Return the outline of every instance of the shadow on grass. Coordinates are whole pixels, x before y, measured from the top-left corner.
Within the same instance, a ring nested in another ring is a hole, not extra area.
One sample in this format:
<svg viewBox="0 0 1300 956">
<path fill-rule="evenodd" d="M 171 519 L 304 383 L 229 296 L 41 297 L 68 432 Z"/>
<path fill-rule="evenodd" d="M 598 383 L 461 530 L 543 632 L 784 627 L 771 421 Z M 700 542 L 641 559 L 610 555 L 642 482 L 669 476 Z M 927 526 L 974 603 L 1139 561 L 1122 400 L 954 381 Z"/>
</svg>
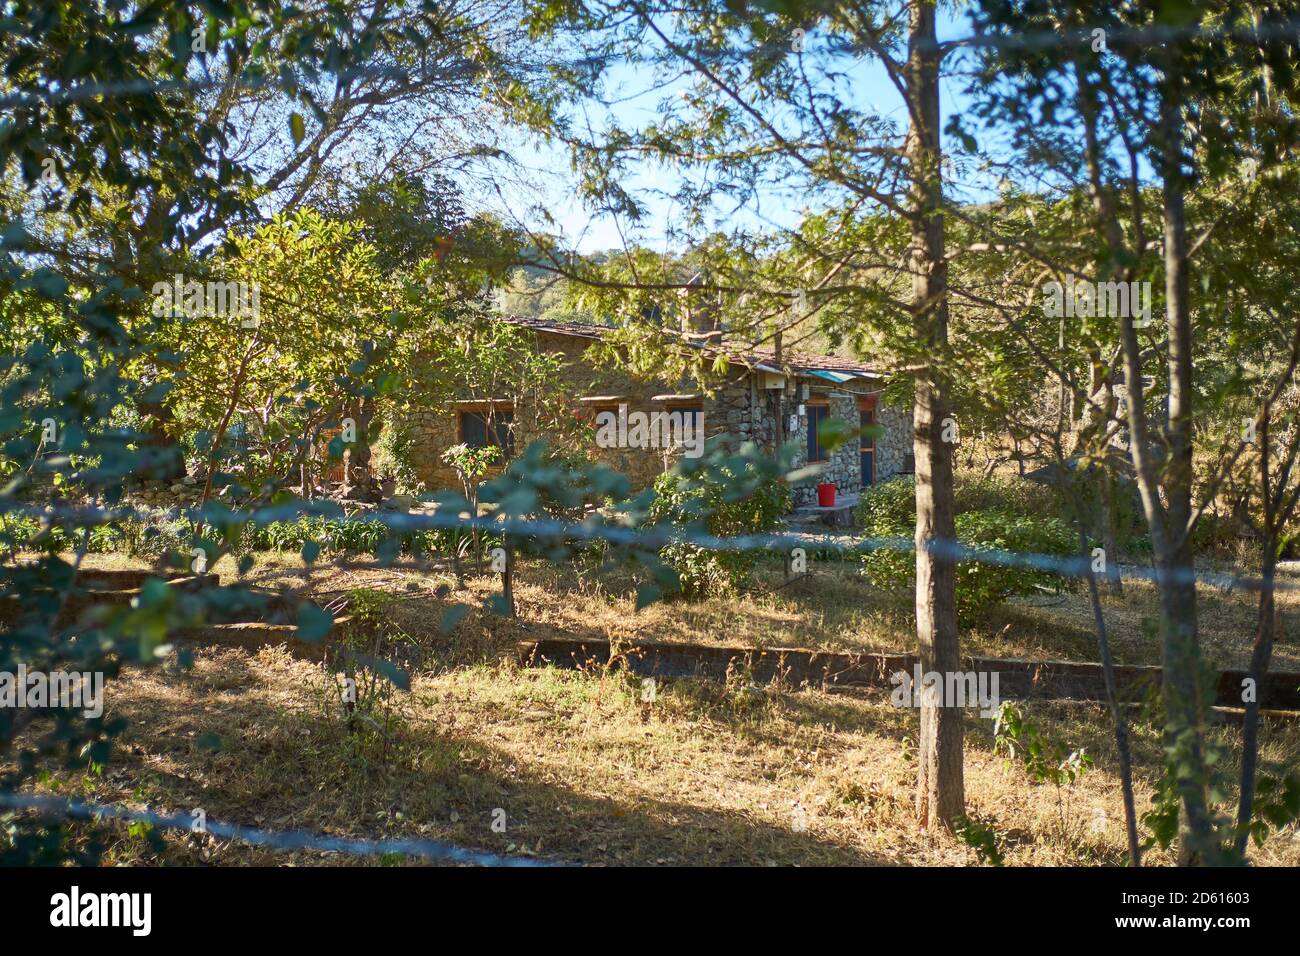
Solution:
<svg viewBox="0 0 1300 956">
<path fill-rule="evenodd" d="M 678 865 L 865 865 L 889 863 L 849 846 L 817 839 L 816 831 L 781 827 L 738 809 L 708 808 L 655 794 L 653 769 L 623 799 L 605 795 L 599 785 L 564 779 L 554 767 L 529 763 L 490 742 L 491 721 L 451 718 L 442 726 L 411 722 L 395 726 L 387 755 L 375 734 L 361 740 L 349 734 L 342 719 L 311 705 L 315 690 L 303 686 L 298 700 L 269 702 L 259 693 L 229 693 L 244 680 L 257 690 L 261 665 L 238 654 L 223 654 L 216 674 L 154 675 L 149 683 L 118 695 L 113 710 L 132 724 L 101 785 L 100 800 L 145 799 L 155 806 L 203 807 L 210 820 L 359 837 L 411 837 L 442 840 L 499 853 L 527 851 L 540 857 L 587 864 L 650 865 L 661 861 Z M 210 751 L 195 743 L 209 733 L 222 737 L 222 748 Z M 492 831 L 496 809 L 505 812 L 505 833 Z M 512 722 L 529 719 L 527 714 L 512 713 L 499 719 Z M 226 861 L 242 860 L 239 850 L 226 850 Z"/>
</svg>

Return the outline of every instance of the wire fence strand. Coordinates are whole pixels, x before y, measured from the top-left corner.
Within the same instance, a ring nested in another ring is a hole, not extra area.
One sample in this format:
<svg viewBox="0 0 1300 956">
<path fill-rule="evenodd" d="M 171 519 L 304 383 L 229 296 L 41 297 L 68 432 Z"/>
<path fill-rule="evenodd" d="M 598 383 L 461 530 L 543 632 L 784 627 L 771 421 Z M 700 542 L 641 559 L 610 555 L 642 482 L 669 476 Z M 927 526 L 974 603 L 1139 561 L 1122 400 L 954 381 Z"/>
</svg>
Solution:
<svg viewBox="0 0 1300 956">
<path fill-rule="evenodd" d="M 206 820 L 200 832 L 253 845 L 286 852 L 309 850 L 365 857 L 398 854 L 443 862 L 485 867 L 553 867 L 569 865 L 539 858 L 511 857 L 466 848 L 442 841 L 408 838 L 384 839 L 367 839 L 324 836 L 304 830 L 271 830 Z M 146 823 L 162 829 L 195 831 L 194 818 L 183 814 L 164 814 L 147 810 L 137 810 L 110 804 L 86 802 L 72 798 L 51 797 L 0 791 L 0 807 L 16 811 L 29 810 L 44 814 L 87 820 L 112 819 Z"/>
<path fill-rule="evenodd" d="M 914 552 L 915 540 L 898 536 L 860 538 L 851 536 L 790 531 L 724 536 L 660 525 L 643 528 L 545 518 L 490 518 L 447 513 L 339 515 L 307 503 L 291 503 L 222 514 L 219 518 L 210 510 L 176 509 L 175 517 L 260 525 L 309 517 L 381 524 L 394 535 L 435 530 L 477 530 L 552 543 L 598 541 L 653 552 L 671 544 L 689 544 L 707 550 L 735 552 L 768 551 L 787 553 L 793 548 L 834 552 L 843 558 L 860 557 L 875 551 Z M 922 544 L 928 553 L 948 561 L 967 561 L 1039 571 L 1085 580 L 1091 575 L 1104 576 L 1104 571 L 1093 569 L 1091 555 L 1064 556 L 966 545 L 957 540 L 932 538 Z M 1260 577 L 1205 570 L 1127 565 L 1120 570 L 1121 580 L 1211 585 L 1226 590 L 1258 591 L 1269 585 L 1279 592 L 1300 590 L 1300 582 L 1266 581 Z M 156 520 L 159 514 L 135 508 L 90 508 L 43 506 L 0 499 L 0 513 L 97 525 L 130 519 Z M 1119 556 L 1105 555 L 1105 561 L 1115 561 Z"/>
</svg>

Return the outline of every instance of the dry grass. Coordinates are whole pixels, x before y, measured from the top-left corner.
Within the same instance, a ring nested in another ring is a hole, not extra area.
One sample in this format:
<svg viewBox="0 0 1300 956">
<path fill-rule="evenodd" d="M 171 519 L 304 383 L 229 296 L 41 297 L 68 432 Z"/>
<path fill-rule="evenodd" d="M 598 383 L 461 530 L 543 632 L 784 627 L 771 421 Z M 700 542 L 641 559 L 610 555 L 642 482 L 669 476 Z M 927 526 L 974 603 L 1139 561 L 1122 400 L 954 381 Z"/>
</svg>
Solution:
<svg viewBox="0 0 1300 956">
<path fill-rule="evenodd" d="M 916 715 L 891 706 L 883 694 L 838 694 L 676 681 L 661 685 L 654 704 L 642 703 L 636 686 L 624 676 L 479 665 L 416 678 L 410 695 L 396 697 L 392 733 L 349 734 L 323 669 L 269 649 L 253 657 L 231 650 L 203 651 L 191 671 L 133 672 L 114 688 L 111 710 L 131 721 L 119 755 L 102 777 L 50 777 L 45 789 L 182 812 L 201 806 L 212 819 L 269 827 L 299 827 L 331 835 L 431 837 L 501 852 L 610 864 L 849 864 L 972 865 L 974 852 L 950 838 L 933 843 L 917 832 L 910 812 Z M 1119 864 L 1123 856 L 1122 813 L 1108 722 L 1101 707 L 1086 705 L 1035 705 L 1031 714 L 1046 735 L 1093 753 L 1098 767 L 1072 788 L 1032 785 L 1022 770 L 992 753 L 988 721 L 968 722 L 966 764 L 967 810 L 1002 833 L 1008 864 Z M 270 863 L 272 854 L 234 844 L 171 836 L 166 857 L 170 862 Z M 1157 757 L 1156 733 L 1148 722 L 1135 726 L 1140 804 L 1147 804 Z M 1300 745 L 1300 727 L 1282 722 L 1265 726 L 1264 757 L 1273 761 L 1293 757 Z M 1289 832 L 1273 837 L 1255 856 L 1261 865 L 1300 863 L 1300 838 Z M 153 860 L 143 840 L 119 830 L 109 857 L 117 863 Z M 299 863 L 352 862 L 334 855 L 294 853 Z M 491 832 L 492 811 L 499 806 L 508 814 L 505 834 Z M 1213 735 L 1236 750 L 1236 730 L 1220 726 Z M 204 749 L 198 742 L 212 732 L 223 740 L 218 750 Z M 1171 863 L 1167 854 L 1154 854 L 1150 862 Z"/>
<path fill-rule="evenodd" d="M 841 567 L 818 566 L 814 577 L 773 593 L 632 611 L 631 578 L 527 565 L 517 590 L 522 619 L 509 622 L 475 610 L 447 636 L 436 628 L 446 601 L 483 599 L 496 585 L 484 576 L 443 600 L 434 589 L 456 583 L 450 574 L 394 569 L 320 570 L 311 581 L 316 593 L 368 586 L 394 596 L 388 619 L 412 638 L 420 653 L 411 693 L 392 696 L 388 733 L 348 730 L 327 671 L 278 651 L 200 650 L 193 668 L 133 671 L 109 689 L 108 711 L 130 721 L 116 756 L 102 775 L 51 770 L 41 789 L 168 811 L 203 808 L 212 820 L 352 836 L 429 837 L 499 852 L 597 864 L 843 864 L 974 865 L 976 853 L 950 837 L 933 842 L 915 829 L 911 808 L 917 714 L 891 706 L 884 693 L 753 688 L 740 676 L 728 686 L 686 680 L 661 683 L 654 704 L 642 703 L 635 680 L 623 674 L 520 669 L 506 659 L 515 639 L 553 635 L 878 649 L 910 647 L 906 600 L 871 590 Z M 1008 864 L 1120 864 L 1124 855 L 1123 819 L 1109 719 L 1097 705 L 1036 703 L 1028 711 L 1046 736 L 1092 753 L 1097 767 L 1071 788 L 1032 784 L 1023 770 L 993 753 L 990 721 L 967 720 L 965 771 L 968 813 L 999 831 Z M 971 653 L 1095 659 L 1082 600 L 1069 596 L 1006 609 L 963 641 Z M 350 864 L 351 859 L 315 852 L 275 853 L 206 837 L 167 835 L 166 862 Z M 1238 660 L 1249 643 L 1250 597 L 1213 594 L 1202 602 L 1208 651 L 1219 663 Z M 1154 652 L 1140 622 L 1153 611 L 1150 593 L 1133 587 L 1123 602 L 1107 602 L 1121 661 L 1150 662 Z M 1158 732 L 1149 717 L 1137 717 L 1134 728 L 1139 808 L 1148 806 L 1159 763 Z M 1266 722 L 1262 734 L 1263 760 L 1294 764 L 1300 745 L 1300 723 Z M 1300 836 L 1292 829 L 1274 836 L 1253 858 L 1263 865 L 1300 865 Z M 111 824 L 113 862 L 152 862 L 158 859 L 142 838 Z M 1240 735 L 1229 725 L 1210 732 L 1228 751 L 1223 770 L 1233 780 Z M 285 563 L 262 557 L 250 576 L 263 583 L 287 580 Z M 488 826 L 497 807 L 508 814 L 505 834 Z M 215 751 L 199 745 L 208 733 L 222 738 Z M 94 564 L 123 566 L 124 559 L 95 559 Z M 1155 852 L 1149 862 L 1170 863 L 1169 854 Z"/>
<path fill-rule="evenodd" d="M 486 640 L 485 647 L 537 634 L 593 639 L 661 641 L 754 647 L 799 647 L 847 651 L 902 651 L 915 644 L 911 593 L 873 589 L 850 563 L 813 563 L 810 576 L 785 584 L 777 564 L 761 569 L 752 589 L 742 594 L 691 602 L 659 603 L 635 610 L 636 578 L 628 571 L 534 562 L 522 564 L 515 590 L 521 622 L 488 621 L 484 626 L 501 630 L 500 640 Z M 1011 599 L 962 634 L 963 651 L 975 655 L 1032 659 L 1098 660 L 1098 651 L 1086 591 L 1078 590 Z M 1197 596 L 1201 639 L 1207 661 L 1220 668 L 1247 666 L 1255 627 L 1256 595 L 1245 591 L 1226 592 L 1206 585 Z M 395 569 L 329 570 L 314 574 L 315 588 L 333 590 L 364 586 L 406 594 L 401 612 L 418 632 L 437 622 L 445 602 L 432 597 L 437 587 L 457 584 L 451 572 L 414 574 Z M 1154 633 L 1159 610 L 1153 585 L 1130 580 L 1123 598 L 1102 598 L 1113 652 L 1118 663 L 1159 664 L 1159 642 Z M 263 585 L 301 583 L 301 576 L 286 573 L 285 559 L 261 556 L 250 578 Z M 1300 671 L 1300 636 L 1281 635 L 1274 650 L 1273 669 Z M 466 580 L 471 599 L 481 601 L 500 588 L 497 578 L 485 576 Z M 1280 590 L 1277 602 L 1287 619 L 1300 610 L 1300 590 Z M 464 591 L 449 600 L 468 600 Z"/>
</svg>

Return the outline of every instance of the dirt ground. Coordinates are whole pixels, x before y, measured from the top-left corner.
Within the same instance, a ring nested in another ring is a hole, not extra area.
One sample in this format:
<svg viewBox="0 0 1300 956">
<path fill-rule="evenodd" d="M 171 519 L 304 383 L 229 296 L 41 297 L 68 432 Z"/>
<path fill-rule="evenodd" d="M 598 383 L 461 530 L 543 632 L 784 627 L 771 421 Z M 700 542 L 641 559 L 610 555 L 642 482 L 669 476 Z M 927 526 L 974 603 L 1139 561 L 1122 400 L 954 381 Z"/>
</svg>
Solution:
<svg viewBox="0 0 1300 956">
<path fill-rule="evenodd" d="M 519 668 L 510 651 L 524 637 L 564 636 L 884 650 L 910 647 L 906 600 L 870 589 L 846 566 L 815 567 L 812 578 L 782 587 L 776 571 L 751 594 L 690 604 L 662 604 L 634 612 L 630 578 L 526 564 L 518 588 L 519 620 L 506 620 L 474 609 L 446 635 L 437 627 L 448 602 L 476 604 L 497 588 L 495 578 L 470 578 L 462 590 L 451 573 L 396 567 L 328 568 L 304 578 L 293 571 L 297 560 L 260 557 L 250 579 L 306 583 L 318 599 L 359 587 L 385 592 L 385 626 L 417 649 L 409 694 L 380 683 L 349 731 L 333 673 L 281 650 L 200 649 L 189 670 L 171 665 L 129 672 L 107 692 L 108 712 L 130 722 L 107 768 L 48 768 L 40 791 L 183 814 L 202 807 L 210 820 L 341 836 L 432 838 L 506 854 L 585 864 L 976 865 L 977 852 L 952 837 L 934 841 L 917 831 L 911 812 L 917 714 L 892 706 L 883 692 L 754 687 L 741 674 L 725 685 L 691 680 L 663 681 L 648 703 L 637 680 L 622 673 Z M 992 830 L 1008 865 L 1118 865 L 1124 861 L 1123 817 L 1110 718 L 1099 704 L 1035 703 L 1026 710 L 1045 738 L 1087 751 L 1096 766 L 1073 785 L 1035 784 L 1022 766 L 994 752 L 992 720 L 967 719 L 965 772 L 968 815 Z M 1096 659 L 1083 597 L 1065 593 L 1017 603 L 963 636 L 964 650 L 1001 656 Z M 316 851 L 274 852 L 198 834 L 168 833 L 160 855 L 139 828 L 113 821 L 96 831 L 109 836 L 109 862 L 350 864 L 377 860 Z M 1241 662 L 1250 644 L 1250 595 L 1207 593 L 1201 596 L 1206 652 L 1219 666 Z M 1125 598 L 1106 600 L 1119 660 L 1154 663 L 1154 642 L 1142 622 L 1154 612 L 1150 590 L 1131 584 Z M 1140 813 L 1149 807 L 1160 759 L 1156 714 L 1134 712 L 1132 728 Z M 1294 765 L 1300 750 L 1300 721 L 1265 721 L 1261 752 L 1264 763 Z M 1273 835 L 1252 857 L 1260 865 L 1300 865 L 1300 835 L 1292 828 Z M 1229 808 L 1240 743 L 1235 726 L 1213 727 Z M 1275 666 L 1300 665 L 1296 644 L 1280 646 Z M 96 566 L 126 567 L 126 559 L 91 556 Z M 1171 864 L 1170 853 L 1154 850 L 1148 862 Z"/>
</svg>

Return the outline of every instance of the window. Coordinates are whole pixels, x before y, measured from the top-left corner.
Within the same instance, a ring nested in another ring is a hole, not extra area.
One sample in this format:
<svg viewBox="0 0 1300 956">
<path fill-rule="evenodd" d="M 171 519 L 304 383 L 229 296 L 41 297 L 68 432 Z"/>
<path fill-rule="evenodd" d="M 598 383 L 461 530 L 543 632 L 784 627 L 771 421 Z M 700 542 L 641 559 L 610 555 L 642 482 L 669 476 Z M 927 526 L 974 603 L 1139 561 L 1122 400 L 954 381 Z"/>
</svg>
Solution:
<svg viewBox="0 0 1300 956">
<path fill-rule="evenodd" d="M 874 435 L 864 433 L 860 439 L 861 479 L 861 486 L 865 488 L 875 484 L 875 470 L 874 466 L 875 444 Z M 860 407 L 860 426 L 863 430 L 875 425 L 875 407 Z"/>
<path fill-rule="evenodd" d="M 693 436 L 703 434 L 703 402 L 698 402 L 691 403 L 670 405 L 668 410 L 670 414 L 675 413 L 681 415 L 682 427 L 682 434 Z"/>
<path fill-rule="evenodd" d="M 474 448 L 480 448 L 493 445 L 501 448 L 506 456 L 513 455 L 513 438 L 511 427 L 514 412 L 510 409 L 498 408 L 489 408 L 482 410 L 460 412 L 460 437 L 462 442 Z"/>
<path fill-rule="evenodd" d="M 818 440 L 818 434 L 823 423 L 830 418 L 830 409 L 828 404 L 806 404 L 807 418 L 807 462 L 823 462 L 829 460 L 829 452 L 821 446 Z"/>
</svg>

